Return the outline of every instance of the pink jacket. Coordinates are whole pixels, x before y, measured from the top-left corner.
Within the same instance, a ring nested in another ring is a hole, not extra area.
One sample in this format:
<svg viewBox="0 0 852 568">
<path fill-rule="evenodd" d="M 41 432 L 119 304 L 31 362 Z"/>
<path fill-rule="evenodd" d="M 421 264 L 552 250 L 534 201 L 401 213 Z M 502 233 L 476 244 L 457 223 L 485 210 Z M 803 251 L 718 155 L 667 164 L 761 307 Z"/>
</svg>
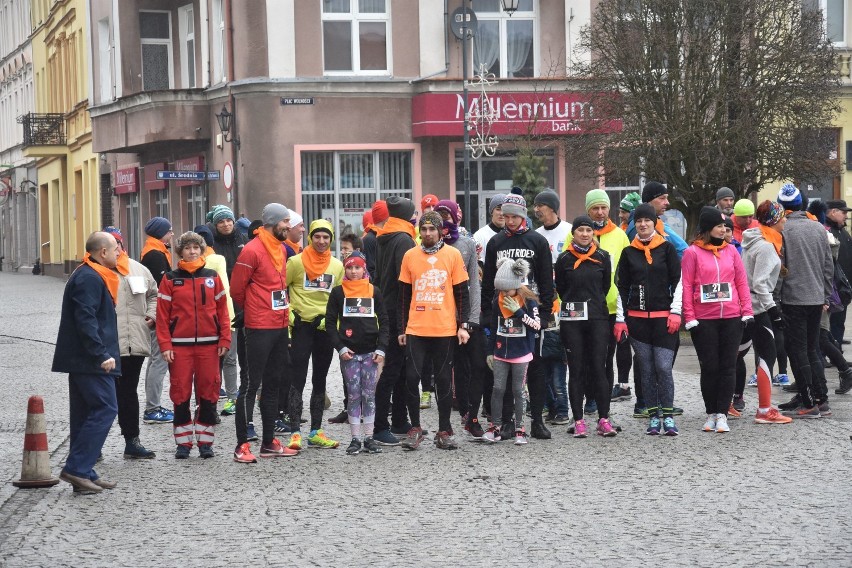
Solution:
<svg viewBox="0 0 852 568">
<path fill-rule="evenodd" d="M 684 253 L 682 260 L 683 319 L 686 324 L 698 320 L 737 318 L 753 315 L 751 299 L 744 265 L 735 247 L 729 245 L 721 249 L 718 258 L 710 251 L 692 244 Z M 727 283 L 730 290 L 731 301 L 702 301 L 702 285 L 710 285 L 716 283 Z"/>
</svg>

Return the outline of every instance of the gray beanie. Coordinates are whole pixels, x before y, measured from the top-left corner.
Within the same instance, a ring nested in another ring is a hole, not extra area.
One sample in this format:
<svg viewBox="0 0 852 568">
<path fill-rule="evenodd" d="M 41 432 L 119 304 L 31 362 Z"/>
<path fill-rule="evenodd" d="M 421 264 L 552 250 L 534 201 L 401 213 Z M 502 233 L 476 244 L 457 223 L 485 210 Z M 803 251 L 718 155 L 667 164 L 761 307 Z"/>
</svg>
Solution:
<svg viewBox="0 0 852 568">
<path fill-rule="evenodd" d="M 497 207 L 501 207 L 505 199 L 505 194 L 495 194 L 489 201 L 488 209 L 488 213 L 489 217 L 493 214 L 493 212 Z"/>
<path fill-rule="evenodd" d="M 730 188 L 726 187 L 722 187 L 717 190 L 715 197 L 715 201 L 717 202 L 725 198 L 735 198 L 734 192 Z"/>
<path fill-rule="evenodd" d="M 504 215 L 512 215 L 526 217 L 528 213 L 526 201 L 522 196 L 513 193 L 506 196 L 502 205 L 502 211 Z"/>
<path fill-rule="evenodd" d="M 389 217 L 392 217 L 408 221 L 413 218 L 415 211 L 415 205 L 410 199 L 398 196 L 391 196 L 386 199 L 386 201 Z"/>
<path fill-rule="evenodd" d="M 272 226 L 276 225 L 282 221 L 290 218 L 290 212 L 284 205 L 277 203 L 270 203 L 265 206 L 262 211 L 261 219 L 264 226 Z"/>
<path fill-rule="evenodd" d="M 517 289 L 524 285 L 525 279 L 530 270 L 528 262 L 522 259 L 515 260 L 507 257 L 499 258 L 496 265 L 497 269 L 494 284 L 495 289 L 503 291 Z"/>
<path fill-rule="evenodd" d="M 544 205 L 550 207 L 553 211 L 558 213 L 560 205 L 559 196 L 551 189 L 545 189 L 537 194 L 534 199 L 534 205 Z"/>
</svg>

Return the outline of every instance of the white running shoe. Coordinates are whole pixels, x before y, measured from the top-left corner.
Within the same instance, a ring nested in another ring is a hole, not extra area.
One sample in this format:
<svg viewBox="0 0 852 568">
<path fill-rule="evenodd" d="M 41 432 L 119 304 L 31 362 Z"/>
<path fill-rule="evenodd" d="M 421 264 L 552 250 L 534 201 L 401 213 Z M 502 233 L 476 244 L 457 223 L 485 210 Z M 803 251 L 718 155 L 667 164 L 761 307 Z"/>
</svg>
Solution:
<svg viewBox="0 0 852 568">
<path fill-rule="evenodd" d="M 730 428 L 729 428 L 726 415 L 722 414 L 718 414 L 716 421 L 716 433 L 726 433 L 730 432 Z"/>
<path fill-rule="evenodd" d="M 716 430 L 717 419 L 718 415 L 716 414 L 708 414 L 707 420 L 702 428 L 704 432 L 715 432 Z"/>
</svg>

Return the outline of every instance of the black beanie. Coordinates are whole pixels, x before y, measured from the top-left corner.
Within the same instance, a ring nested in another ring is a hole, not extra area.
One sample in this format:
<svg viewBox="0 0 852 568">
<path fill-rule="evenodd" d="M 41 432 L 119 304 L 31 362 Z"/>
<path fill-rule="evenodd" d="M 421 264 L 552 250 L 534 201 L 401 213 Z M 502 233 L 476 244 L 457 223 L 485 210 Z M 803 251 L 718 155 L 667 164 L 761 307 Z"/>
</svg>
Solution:
<svg viewBox="0 0 852 568">
<path fill-rule="evenodd" d="M 655 181 L 650 181 L 643 186 L 642 195 L 642 203 L 648 203 L 656 198 L 669 193 L 665 186 L 659 182 Z"/>
<path fill-rule="evenodd" d="M 633 212 L 633 216 L 634 222 L 640 219 L 650 219 L 656 225 L 658 218 L 655 208 L 647 203 L 644 203 L 637 206 L 636 207 Z"/>
<path fill-rule="evenodd" d="M 392 196 L 387 198 L 386 203 L 388 210 L 389 216 L 407 221 L 411 220 L 414 215 L 415 209 L 414 203 L 409 199 L 397 196 Z"/>
<path fill-rule="evenodd" d="M 576 229 L 583 226 L 588 227 L 594 230 L 593 220 L 587 215 L 580 215 L 573 220 L 571 231 L 572 235 Z"/>
<path fill-rule="evenodd" d="M 719 225 L 724 223 L 722 212 L 714 207 L 704 206 L 700 211 L 698 223 L 698 233 L 701 234 L 709 232 L 710 230 Z"/>
</svg>

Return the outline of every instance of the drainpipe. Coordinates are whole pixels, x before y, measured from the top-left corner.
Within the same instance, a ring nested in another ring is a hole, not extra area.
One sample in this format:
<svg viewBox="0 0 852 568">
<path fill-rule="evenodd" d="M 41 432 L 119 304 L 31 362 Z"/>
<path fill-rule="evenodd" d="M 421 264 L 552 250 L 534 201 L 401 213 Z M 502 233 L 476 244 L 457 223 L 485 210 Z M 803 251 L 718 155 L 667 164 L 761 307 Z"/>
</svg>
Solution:
<svg viewBox="0 0 852 568">
<path fill-rule="evenodd" d="M 227 57 L 228 73 L 227 71 L 229 105 L 234 116 L 232 126 L 232 140 L 239 140 L 238 127 L 239 121 L 237 117 L 237 110 L 235 97 L 230 89 L 230 85 L 235 79 L 234 63 L 235 59 L 234 54 L 234 31 L 232 11 L 233 0 L 226 0 L 226 11 L 227 49 Z M 231 191 L 231 203 L 237 219 L 240 215 L 239 198 L 239 144 L 232 141 L 231 146 L 231 161 L 234 171 L 233 185 Z"/>
</svg>

